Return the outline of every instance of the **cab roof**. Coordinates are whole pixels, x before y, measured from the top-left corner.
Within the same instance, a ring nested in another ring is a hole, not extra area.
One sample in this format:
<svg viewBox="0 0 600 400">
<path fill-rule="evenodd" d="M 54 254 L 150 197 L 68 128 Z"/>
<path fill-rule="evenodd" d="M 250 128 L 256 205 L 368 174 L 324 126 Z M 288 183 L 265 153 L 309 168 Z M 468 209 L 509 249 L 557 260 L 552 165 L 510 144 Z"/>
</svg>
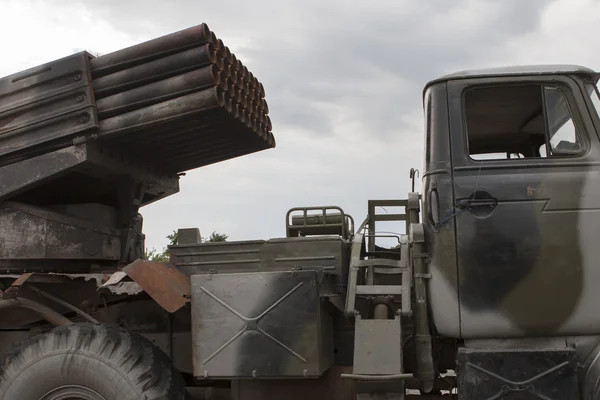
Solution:
<svg viewBox="0 0 600 400">
<path fill-rule="evenodd" d="M 572 74 L 586 75 L 598 78 L 600 73 L 584 66 L 565 64 L 559 64 L 557 65 L 534 65 L 512 66 L 498 67 L 460 71 L 442 76 L 427 83 L 425 87 L 426 88 L 435 83 L 452 80 L 463 79 L 468 78 L 512 76 L 541 75 Z"/>
</svg>

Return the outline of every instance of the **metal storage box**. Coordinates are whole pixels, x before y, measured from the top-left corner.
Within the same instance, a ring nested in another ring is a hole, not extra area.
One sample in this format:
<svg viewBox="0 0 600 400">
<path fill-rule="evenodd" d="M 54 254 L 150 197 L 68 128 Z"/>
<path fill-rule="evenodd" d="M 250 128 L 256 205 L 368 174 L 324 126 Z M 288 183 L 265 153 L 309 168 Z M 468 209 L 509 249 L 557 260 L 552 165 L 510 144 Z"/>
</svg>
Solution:
<svg viewBox="0 0 600 400">
<path fill-rule="evenodd" d="M 228 378 L 318 377 L 333 364 L 332 318 L 323 308 L 320 297 L 317 271 L 281 271 L 244 273 L 202 274 L 191 275 L 192 295 L 192 325 L 194 376 L 210 379 Z"/>
<path fill-rule="evenodd" d="M 338 236 L 322 236 L 320 237 L 301 237 L 272 239 L 267 241 L 247 241 L 183 244 L 170 247 L 171 263 L 187 275 L 211 271 L 226 272 L 242 272 L 288 270 L 292 268 L 322 268 L 327 278 L 327 282 L 334 293 L 342 293 L 347 274 L 347 269 L 349 253 L 349 245 L 348 241 Z"/>
</svg>

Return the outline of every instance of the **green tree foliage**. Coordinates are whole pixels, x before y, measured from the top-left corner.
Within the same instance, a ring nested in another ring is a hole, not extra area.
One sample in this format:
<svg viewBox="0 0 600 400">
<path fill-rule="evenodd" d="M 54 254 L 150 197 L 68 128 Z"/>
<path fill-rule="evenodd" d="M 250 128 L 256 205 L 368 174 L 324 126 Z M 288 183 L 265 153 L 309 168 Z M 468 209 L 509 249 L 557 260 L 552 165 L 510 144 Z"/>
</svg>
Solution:
<svg viewBox="0 0 600 400">
<path fill-rule="evenodd" d="M 223 242 L 227 241 L 228 237 L 228 235 L 216 232 L 217 231 L 213 231 L 209 238 L 203 238 L 203 241 L 206 242 Z"/>
<path fill-rule="evenodd" d="M 169 261 L 169 252 L 168 247 L 164 247 L 161 253 L 155 250 L 157 249 L 146 249 L 145 254 L 145 258 L 152 261 L 167 262 Z M 204 242 L 224 242 L 228 240 L 228 235 L 214 231 L 209 237 L 203 237 L 202 240 Z M 168 239 L 168 245 L 176 245 L 178 241 L 177 231 L 174 230 L 173 232 L 165 237 Z"/>
</svg>

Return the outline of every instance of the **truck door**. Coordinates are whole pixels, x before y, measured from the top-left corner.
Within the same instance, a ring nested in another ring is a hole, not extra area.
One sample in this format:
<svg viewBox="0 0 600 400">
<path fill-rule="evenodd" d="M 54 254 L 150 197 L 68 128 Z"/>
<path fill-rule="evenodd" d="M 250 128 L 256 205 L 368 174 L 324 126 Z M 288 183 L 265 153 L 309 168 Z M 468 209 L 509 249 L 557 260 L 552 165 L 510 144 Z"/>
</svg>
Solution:
<svg viewBox="0 0 600 400">
<path fill-rule="evenodd" d="M 452 145 L 454 198 L 462 337 L 519 336 L 600 333 L 600 292 L 596 288 L 600 282 L 600 241 L 600 148 L 595 126 L 597 117 L 582 83 L 566 76 L 550 75 L 546 76 L 503 78 L 481 78 L 448 82 L 449 112 Z"/>
</svg>

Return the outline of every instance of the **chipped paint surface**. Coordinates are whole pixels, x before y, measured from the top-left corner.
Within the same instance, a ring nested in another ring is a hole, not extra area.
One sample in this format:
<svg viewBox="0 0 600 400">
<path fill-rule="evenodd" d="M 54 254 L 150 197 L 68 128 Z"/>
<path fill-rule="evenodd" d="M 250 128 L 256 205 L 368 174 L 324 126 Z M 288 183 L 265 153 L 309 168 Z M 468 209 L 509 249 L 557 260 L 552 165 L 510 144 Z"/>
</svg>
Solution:
<svg viewBox="0 0 600 400">
<path fill-rule="evenodd" d="M 10 274 L 0 274 L 0 278 L 4 278 L 23 279 L 23 276 L 29 275 L 28 281 L 38 283 L 61 283 L 61 281 L 68 281 L 81 279 L 85 281 L 95 281 L 96 285 L 98 289 L 107 289 L 112 293 L 118 295 L 126 294 L 131 295 L 135 295 L 144 291 L 136 282 L 126 281 L 124 283 L 123 278 L 127 276 L 121 271 L 111 274 L 85 274 L 51 273 L 27 274 L 22 275 Z"/>
</svg>

